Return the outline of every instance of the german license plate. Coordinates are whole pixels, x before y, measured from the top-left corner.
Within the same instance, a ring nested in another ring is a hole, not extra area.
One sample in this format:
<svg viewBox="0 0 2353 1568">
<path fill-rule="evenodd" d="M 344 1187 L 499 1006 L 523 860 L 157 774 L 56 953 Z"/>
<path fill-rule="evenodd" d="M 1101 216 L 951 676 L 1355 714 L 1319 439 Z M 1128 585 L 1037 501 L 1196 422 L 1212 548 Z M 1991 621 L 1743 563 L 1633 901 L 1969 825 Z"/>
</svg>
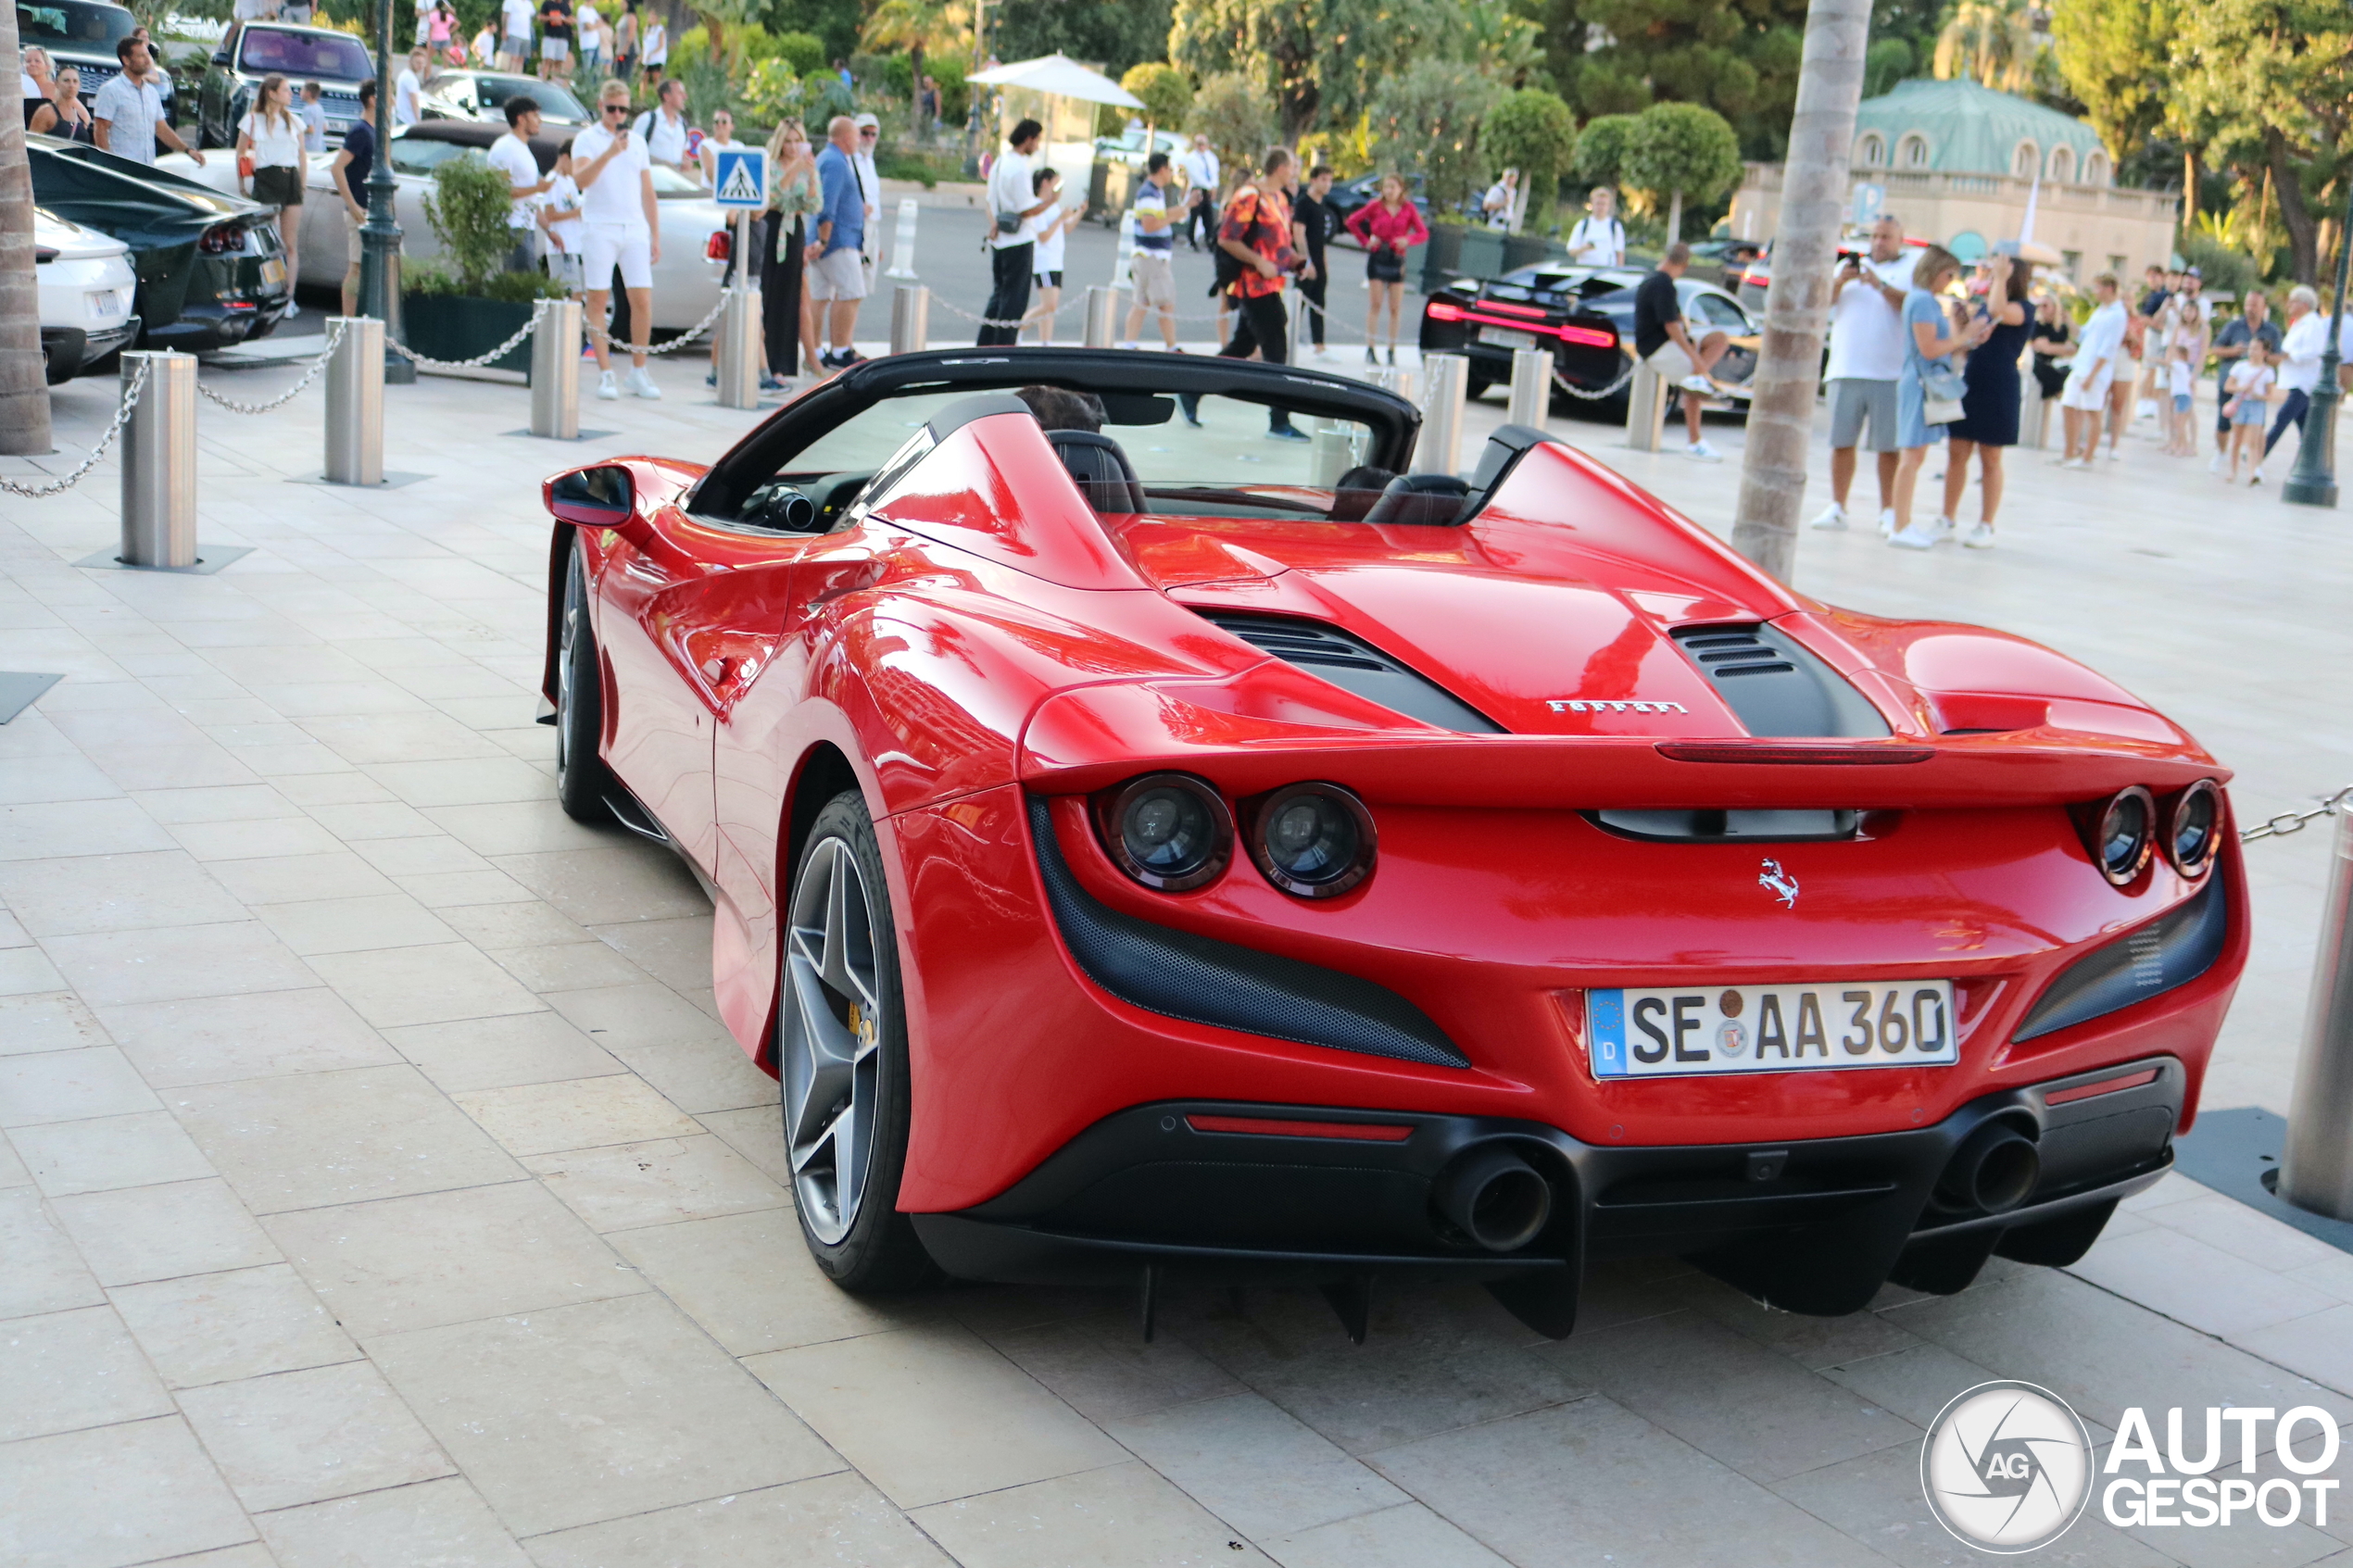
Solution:
<svg viewBox="0 0 2353 1568">
<path fill-rule="evenodd" d="M 273 287 L 283 284 L 286 279 L 285 266 L 281 258 L 264 259 L 260 271 L 264 284 Z"/>
<path fill-rule="evenodd" d="M 1478 340 L 1483 345 L 1516 350 L 1535 348 L 1538 345 L 1535 333 L 1489 326 L 1480 328 Z"/>
<path fill-rule="evenodd" d="M 1900 982 L 1824 982 L 1793 985 L 1590 990 L 1586 995 L 1592 1071 L 1598 1079 L 1948 1065 L 1958 1060 L 1951 981 L 1908 980 Z"/>
</svg>

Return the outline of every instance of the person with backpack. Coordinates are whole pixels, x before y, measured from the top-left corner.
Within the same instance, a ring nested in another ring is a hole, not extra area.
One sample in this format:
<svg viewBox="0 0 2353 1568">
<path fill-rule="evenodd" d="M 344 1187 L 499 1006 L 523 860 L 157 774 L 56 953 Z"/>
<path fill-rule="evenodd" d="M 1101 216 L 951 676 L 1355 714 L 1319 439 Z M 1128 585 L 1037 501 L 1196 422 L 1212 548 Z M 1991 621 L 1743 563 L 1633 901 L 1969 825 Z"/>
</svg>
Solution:
<svg viewBox="0 0 2353 1568">
<path fill-rule="evenodd" d="M 1288 334 L 1284 294 L 1288 275 L 1304 261 L 1297 250 L 1290 199 L 1297 174 L 1297 160 L 1289 148 L 1275 145 L 1265 153 L 1260 177 L 1240 184 L 1224 208 L 1217 234 L 1218 252 L 1235 264 L 1227 293 L 1240 320 L 1219 357 L 1247 358 L 1254 351 L 1266 364 L 1288 364 Z M 1278 405 L 1271 408 L 1268 439 L 1304 442 L 1311 438 L 1290 423 L 1288 411 Z"/>
</svg>

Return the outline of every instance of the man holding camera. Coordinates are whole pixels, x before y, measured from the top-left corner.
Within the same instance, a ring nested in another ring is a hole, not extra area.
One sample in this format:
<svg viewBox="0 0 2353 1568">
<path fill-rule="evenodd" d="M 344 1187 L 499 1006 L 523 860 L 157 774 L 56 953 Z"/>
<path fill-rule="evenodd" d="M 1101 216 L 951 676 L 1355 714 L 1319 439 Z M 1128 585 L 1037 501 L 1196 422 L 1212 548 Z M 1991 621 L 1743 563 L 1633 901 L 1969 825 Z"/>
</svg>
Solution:
<svg viewBox="0 0 2353 1568">
<path fill-rule="evenodd" d="M 1880 533 L 1890 533 L 1894 524 L 1894 490 L 1898 464 L 1897 386 L 1906 357 L 1901 314 L 1910 282 L 1913 257 L 1906 246 L 1901 220 L 1884 214 L 1874 222 L 1867 256 L 1842 247 L 1841 266 L 1833 281 L 1833 304 L 1826 382 L 1831 403 L 1831 505 L 1811 523 L 1818 530 L 1843 530 L 1848 523 L 1847 504 L 1866 421 L 1876 459 Z"/>
</svg>

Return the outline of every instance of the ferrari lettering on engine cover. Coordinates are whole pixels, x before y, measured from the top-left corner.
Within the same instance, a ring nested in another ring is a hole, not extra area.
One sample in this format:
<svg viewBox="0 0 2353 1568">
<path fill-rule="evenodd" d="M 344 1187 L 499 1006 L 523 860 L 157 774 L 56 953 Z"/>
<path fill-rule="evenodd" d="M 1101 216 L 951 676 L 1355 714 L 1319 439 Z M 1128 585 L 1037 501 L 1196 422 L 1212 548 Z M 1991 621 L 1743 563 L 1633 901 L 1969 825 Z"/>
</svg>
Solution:
<svg viewBox="0 0 2353 1568">
<path fill-rule="evenodd" d="M 1589 1040 L 1593 1074 L 1599 1078 L 1655 1077 L 1698 1074 L 1949 1065 L 1958 1060 L 1950 980 L 1830 981 L 1796 985 L 1676 989 L 1597 989 L 1588 993 Z"/>
</svg>

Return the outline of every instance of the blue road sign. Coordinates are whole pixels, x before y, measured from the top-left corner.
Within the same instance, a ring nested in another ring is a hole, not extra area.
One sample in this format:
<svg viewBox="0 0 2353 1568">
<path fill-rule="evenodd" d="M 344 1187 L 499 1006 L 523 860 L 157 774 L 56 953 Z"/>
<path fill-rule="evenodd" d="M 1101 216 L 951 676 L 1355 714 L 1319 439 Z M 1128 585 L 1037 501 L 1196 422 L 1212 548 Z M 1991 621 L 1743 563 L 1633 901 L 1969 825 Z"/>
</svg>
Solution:
<svg viewBox="0 0 2353 1568">
<path fill-rule="evenodd" d="M 764 148 L 723 149 L 716 154 L 716 187 L 713 199 L 720 207 L 735 209 L 759 209 L 765 205 L 766 175 L 766 153 Z"/>
</svg>

